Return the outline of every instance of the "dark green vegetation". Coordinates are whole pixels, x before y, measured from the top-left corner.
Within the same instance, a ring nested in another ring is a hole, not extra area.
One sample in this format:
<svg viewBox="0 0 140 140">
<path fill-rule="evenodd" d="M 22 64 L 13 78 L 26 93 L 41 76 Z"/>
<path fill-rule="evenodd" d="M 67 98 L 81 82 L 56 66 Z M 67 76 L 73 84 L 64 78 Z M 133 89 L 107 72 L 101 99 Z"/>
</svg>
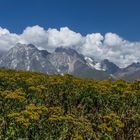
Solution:
<svg viewBox="0 0 140 140">
<path fill-rule="evenodd" d="M 136 81 L 132 83 L 127 82 L 122 80 L 114 81 L 110 79 L 102 81 L 93 80 L 76 78 L 72 76 L 68 75 L 63 76 L 57 75 L 50 76 L 45 74 L 29 72 L 9 70 L 0 70 L 0 136 L 0 140 L 19 140 L 17 139 L 26 140 L 139 140 L 140 138 L 140 81 Z"/>
</svg>

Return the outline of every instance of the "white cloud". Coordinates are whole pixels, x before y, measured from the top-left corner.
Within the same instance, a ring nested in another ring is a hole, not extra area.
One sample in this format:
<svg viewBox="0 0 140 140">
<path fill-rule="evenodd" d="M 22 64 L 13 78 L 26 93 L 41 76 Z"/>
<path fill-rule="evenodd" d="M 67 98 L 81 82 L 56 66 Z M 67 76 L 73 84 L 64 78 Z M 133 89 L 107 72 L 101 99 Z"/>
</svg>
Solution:
<svg viewBox="0 0 140 140">
<path fill-rule="evenodd" d="M 20 36 L 20 42 L 22 42 L 26 44 L 28 43 L 29 44 L 33 44 L 40 48 L 46 48 L 47 43 L 48 45 L 47 41 L 48 43 L 47 31 L 43 28 L 37 25 L 32 27 L 27 27 Z"/>
<path fill-rule="evenodd" d="M 97 60 L 98 58 L 98 57 L 102 56 L 102 42 L 104 38 L 100 33 L 95 33 L 91 34 L 88 34 L 88 35 L 84 37 L 84 42 L 81 47 L 81 53 L 86 54 L 84 55 L 96 57 Z"/>
<path fill-rule="evenodd" d="M 83 38 L 81 34 L 79 33 L 77 33 L 71 30 L 67 27 L 62 27 L 64 28 L 60 28 L 60 30 L 54 29 L 49 28 L 47 32 L 48 36 L 48 47 L 50 48 L 54 47 L 52 48 L 61 47 L 69 47 L 78 46 L 82 44 L 83 40 Z"/>
<path fill-rule="evenodd" d="M 4 27 L 4 29 L 0 27 L 0 36 L 5 35 L 11 33 L 6 29 Z"/>
<path fill-rule="evenodd" d="M 112 33 L 107 33 L 105 36 L 103 44 L 104 57 L 115 63 L 121 67 L 125 67 L 134 62 L 140 62 L 140 54 L 139 56 L 140 48 L 140 42 L 130 42 L 126 40 L 123 39 L 117 35 Z"/>
<path fill-rule="evenodd" d="M 6 50 L 11 48 L 11 46 L 15 45 L 15 42 L 16 44 L 19 40 L 19 36 L 16 34 L 8 32 L 10 31 L 6 29 L 4 29 L 0 27 L 0 50 Z"/>
<path fill-rule="evenodd" d="M 116 34 L 110 33 L 106 33 L 104 39 L 105 37 L 104 41 L 104 45 L 105 44 L 108 46 L 119 46 L 123 43 L 123 39 Z"/>
<path fill-rule="evenodd" d="M 85 36 L 83 36 L 79 33 L 77 33 L 71 30 L 67 27 L 63 27 L 58 30 L 59 29 L 54 29 L 48 28 L 50 29 L 46 30 L 42 27 L 41 27 L 37 25 L 32 27 L 28 27 L 24 30 L 22 34 L 18 34 L 12 33 L 8 30 L 0 27 L 0 50 L 7 50 L 14 46 L 17 42 L 26 43 L 31 43 L 42 49 L 47 49 L 48 51 L 52 51 L 57 47 L 61 47 L 59 46 L 66 47 L 72 47 L 77 50 L 81 53 L 85 55 L 90 56 L 98 60 L 108 59 L 121 67 L 125 67 L 133 62 L 140 62 L 140 54 L 139 56 L 140 48 L 140 42 L 130 42 L 124 39 L 118 35 L 114 33 L 106 33 L 105 36 L 101 35 L 100 33 L 96 33 L 88 34 Z"/>
</svg>

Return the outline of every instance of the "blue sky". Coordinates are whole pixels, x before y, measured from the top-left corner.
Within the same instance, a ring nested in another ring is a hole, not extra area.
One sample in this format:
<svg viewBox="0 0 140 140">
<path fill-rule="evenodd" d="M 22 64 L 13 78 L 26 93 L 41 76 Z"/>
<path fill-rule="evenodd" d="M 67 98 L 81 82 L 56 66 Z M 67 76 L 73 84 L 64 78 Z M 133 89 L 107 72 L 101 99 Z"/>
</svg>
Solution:
<svg viewBox="0 0 140 140">
<path fill-rule="evenodd" d="M 33 44 L 40 49 L 44 49 L 50 51 L 54 51 L 57 47 L 72 48 L 76 50 L 80 53 L 86 56 L 91 57 L 98 61 L 105 59 L 107 59 L 121 67 L 125 67 L 135 62 L 140 62 L 140 0 L 0 0 L 0 50 L 8 50 L 17 44 L 15 43 Z"/>
<path fill-rule="evenodd" d="M 104 34 L 108 32 L 112 32 L 117 34 L 127 40 L 132 41 L 140 41 L 140 0 L 0 0 L 0 25 L 2 28 L 6 28 L 12 32 L 21 33 L 27 26 L 40 25 L 46 29 L 50 27 L 53 28 L 58 28 L 66 26 L 72 30 L 76 32 L 80 32 L 82 35 L 86 35 L 88 33 L 98 32 Z"/>
</svg>

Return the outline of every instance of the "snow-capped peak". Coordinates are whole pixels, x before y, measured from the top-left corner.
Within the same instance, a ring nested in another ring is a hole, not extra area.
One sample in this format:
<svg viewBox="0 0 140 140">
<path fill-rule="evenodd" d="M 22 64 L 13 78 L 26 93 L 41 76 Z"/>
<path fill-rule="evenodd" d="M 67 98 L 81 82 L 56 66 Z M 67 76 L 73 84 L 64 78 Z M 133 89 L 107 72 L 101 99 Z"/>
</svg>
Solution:
<svg viewBox="0 0 140 140">
<path fill-rule="evenodd" d="M 98 70 L 103 70 L 104 72 L 104 69 L 102 69 L 101 64 L 102 63 L 96 63 L 94 66 L 95 69 Z"/>
<path fill-rule="evenodd" d="M 96 62 L 91 58 L 86 56 L 85 59 L 86 61 L 88 66 L 94 69 L 99 70 L 103 70 L 101 66 L 101 63 L 97 62 Z"/>
<path fill-rule="evenodd" d="M 93 59 L 89 57 L 85 56 L 85 60 L 88 62 L 91 62 L 92 64 L 93 60 Z"/>
</svg>

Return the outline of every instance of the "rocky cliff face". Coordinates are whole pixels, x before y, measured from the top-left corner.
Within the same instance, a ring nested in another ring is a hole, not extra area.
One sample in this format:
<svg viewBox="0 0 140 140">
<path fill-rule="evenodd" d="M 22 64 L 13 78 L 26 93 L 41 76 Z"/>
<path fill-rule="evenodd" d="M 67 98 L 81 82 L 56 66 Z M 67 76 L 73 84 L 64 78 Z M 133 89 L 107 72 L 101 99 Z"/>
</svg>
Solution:
<svg viewBox="0 0 140 140">
<path fill-rule="evenodd" d="M 104 75 L 103 78 L 99 76 L 101 78 L 98 78 L 98 75 L 96 75 L 96 79 L 102 79 L 107 78 L 109 75 L 104 72 L 100 70 L 97 70 L 94 66 L 94 69 L 85 58 L 84 56 L 80 54 L 76 51 L 70 48 L 65 49 L 61 47 L 57 48 L 53 53 L 50 53 L 44 50 L 38 50 L 34 45 L 30 44 L 29 45 L 23 44 L 17 44 L 16 46 L 9 50 L 6 54 L 1 57 L 0 62 L 0 67 L 15 69 L 27 70 L 44 72 L 50 74 L 64 74 L 66 73 L 76 75 L 81 77 L 83 72 L 84 77 L 93 77 L 93 79 L 96 71 L 97 71 L 102 75 Z M 90 71 L 90 76 L 89 76 L 89 72 L 87 71 Z"/>
<path fill-rule="evenodd" d="M 70 48 L 64 48 L 60 47 L 55 50 L 54 52 L 50 53 L 48 51 L 44 50 L 39 50 L 32 44 L 27 44 L 29 45 L 23 44 L 19 44 L 18 42 L 18 44 L 7 52 L 1 52 L 0 55 L 0 67 L 3 67 L 13 69 L 27 70 L 34 71 L 44 72 L 50 74 L 72 74 L 76 76 L 92 78 L 99 79 L 105 79 L 111 76 L 116 79 L 121 78 L 129 80 L 133 80 L 138 79 L 140 78 L 140 63 L 134 63 L 127 67 L 122 69 L 118 67 L 118 66 L 106 59 L 100 62 L 96 62 L 94 59 L 80 54 L 75 50 Z"/>
<path fill-rule="evenodd" d="M 23 44 L 17 44 L 17 45 L 8 51 L 0 60 L 0 67 L 4 67 L 14 69 L 28 70 L 35 71 L 46 72 L 50 74 L 54 74 L 57 73 L 57 72 L 51 63 L 45 58 L 49 53 L 47 51 L 43 52 L 44 51 L 39 51 L 35 46 L 31 44 L 27 45 Z"/>
<path fill-rule="evenodd" d="M 140 79 L 140 64 L 138 61 L 137 63 L 133 63 L 127 67 L 122 69 L 121 69 L 116 73 L 114 74 L 119 78 L 120 78 L 132 81 L 133 80 Z"/>
</svg>

